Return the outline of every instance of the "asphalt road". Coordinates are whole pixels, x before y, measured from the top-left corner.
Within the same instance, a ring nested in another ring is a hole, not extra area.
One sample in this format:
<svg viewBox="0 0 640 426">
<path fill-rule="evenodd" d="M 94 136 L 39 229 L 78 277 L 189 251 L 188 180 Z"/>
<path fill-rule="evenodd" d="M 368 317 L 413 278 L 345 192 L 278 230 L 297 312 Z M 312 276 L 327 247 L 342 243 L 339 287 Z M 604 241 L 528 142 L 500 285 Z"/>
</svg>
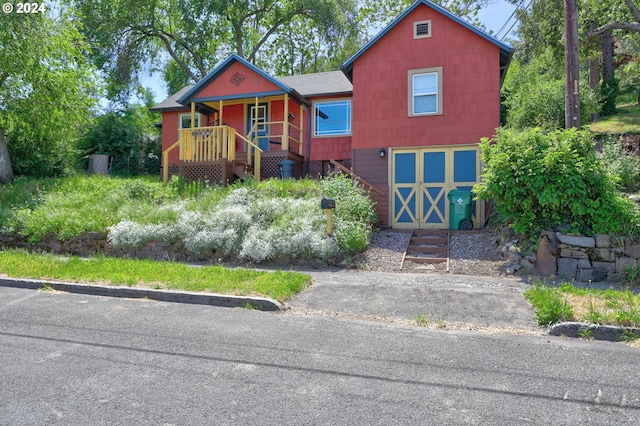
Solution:
<svg viewBox="0 0 640 426">
<path fill-rule="evenodd" d="M 447 331 L 312 315 L 307 316 L 195 305 L 45 292 L 5 287 L 0 289 L 0 424 L 14 425 L 189 424 L 332 424 L 366 425 L 377 424 L 640 424 L 639 351 L 616 343 L 532 336 L 486 335 L 462 331 Z"/>
</svg>

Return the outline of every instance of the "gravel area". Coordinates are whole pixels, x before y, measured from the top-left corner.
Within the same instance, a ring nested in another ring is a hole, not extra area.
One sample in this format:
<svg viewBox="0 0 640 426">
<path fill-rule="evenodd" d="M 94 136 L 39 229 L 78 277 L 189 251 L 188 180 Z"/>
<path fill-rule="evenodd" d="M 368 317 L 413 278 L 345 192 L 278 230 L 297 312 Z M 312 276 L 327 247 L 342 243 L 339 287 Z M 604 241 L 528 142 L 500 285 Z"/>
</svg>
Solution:
<svg viewBox="0 0 640 426">
<path fill-rule="evenodd" d="M 451 234 L 449 253 L 449 273 L 481 276 L 505 276 L 504 268 L 505 262 L 500 256 L 497 236 L 490 231 L 477 231 L 473 232 L 455 232 Z M 381 230 L 373 234 L 369 248 L 355 258 L 356 267 L 363 270 L 394 272 L 447 273 L 447 263 L 431 264 L 425 264 L 408 261 L 403 263 L 403 256 L 409 242 L 410 232 Z"/>
</svg>

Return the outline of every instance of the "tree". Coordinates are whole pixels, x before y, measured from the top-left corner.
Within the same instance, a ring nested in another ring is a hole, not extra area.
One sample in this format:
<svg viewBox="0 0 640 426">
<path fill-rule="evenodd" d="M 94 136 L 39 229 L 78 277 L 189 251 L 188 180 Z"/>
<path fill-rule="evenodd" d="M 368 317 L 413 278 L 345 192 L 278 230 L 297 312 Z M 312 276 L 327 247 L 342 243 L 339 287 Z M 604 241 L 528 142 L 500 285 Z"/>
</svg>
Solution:
<svg viewBox="0 0 640 426">
<path fill-rule="evenodd" d="M 93 48 L 92 59 L 108 78 L 108 97 L 125 105 L 140 73 L 150 69 L 161 69 L 172 93 L 187 85 L 199 81 L 221 60 L 233 52 L 270 72 L 285 73 L 323 69 L 339 64 L 338 59 L 346 59 L 378 29 L 400 14 L 411 0 L 197 0 L 75 0 L 84 27 L 83 31 Z M 473 19 L 478 10 L 493 0 L 442 0 L 437 2 L 448 8 L 454 13 Z"/>
<path fill-rule="evenodd" d="M 0 182 L 7 182 L 14 173 L 39 176 L 47 176 L 62 172 L 72 157 L 73 144 L 80 127 L 89 117 L 89 109 L 95 105 L 97 86 L 93 69 L 87 65 L 84 55 L 82 38 L 63 11 L 55 17 L 44 14 L 5 14 L 0 29 Z"/>
</svg>

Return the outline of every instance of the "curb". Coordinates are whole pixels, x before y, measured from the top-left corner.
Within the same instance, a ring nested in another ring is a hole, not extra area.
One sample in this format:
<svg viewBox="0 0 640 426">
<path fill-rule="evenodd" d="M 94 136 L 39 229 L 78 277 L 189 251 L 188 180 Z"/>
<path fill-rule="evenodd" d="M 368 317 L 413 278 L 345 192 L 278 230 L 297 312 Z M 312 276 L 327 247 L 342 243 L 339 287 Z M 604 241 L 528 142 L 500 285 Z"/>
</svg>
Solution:
<svg viewBox="0 0 640 426">
<path fill-rule="evenodd" d="M 279 302 L 273 299 L 261 297 L 237 296 L 212 293 L 204 293 L 168 290 L 159 290 L 144 288 L 136 288 L 116 286 L 94 285 L 44 280 L 24 279 L 18 279 L 2 277 L 0 281 L 0 287 L 11 287 L 38 290 L 45 286 L 60 291 L 79 294 L 99 296 L 130 298 L 138 299 L 143 298 L 164 302 L 194 304 L 207 305 L 221 307 L 248 307 L 264 311 L 276 311 L 283 310 L 284 306 Z"/>
<path fill-rule="evenodd" d="M 560 336 L 578 338 L 586 338 L 598 340 L 602 340 L 619 342 L 640 337 L 640 329 L 638 328 L 616 326 L 600 325 L 576 322 L 566 322 L 551 325 L 547 330 L 548 334 L 554 336 Z"/>
</svg>

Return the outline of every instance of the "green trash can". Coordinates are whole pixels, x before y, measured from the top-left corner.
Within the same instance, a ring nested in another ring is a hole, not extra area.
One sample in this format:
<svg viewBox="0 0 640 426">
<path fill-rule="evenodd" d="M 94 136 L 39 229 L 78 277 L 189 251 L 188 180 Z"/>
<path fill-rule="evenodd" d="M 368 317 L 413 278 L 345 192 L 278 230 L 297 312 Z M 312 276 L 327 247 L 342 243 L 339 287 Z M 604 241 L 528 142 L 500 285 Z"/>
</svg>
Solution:
<svg viewBox="0 0 640 426">
<path fill-rule="evenodd" d="M 471 220 L 471 210 L 473 197 L 473 193 L 469 191 L 457 190 L 451 190 L 448 194 L 450 204 L 449 219 L 449 230 L 470 230 L 473 228 L 473 224 Z"/>
</svg>

